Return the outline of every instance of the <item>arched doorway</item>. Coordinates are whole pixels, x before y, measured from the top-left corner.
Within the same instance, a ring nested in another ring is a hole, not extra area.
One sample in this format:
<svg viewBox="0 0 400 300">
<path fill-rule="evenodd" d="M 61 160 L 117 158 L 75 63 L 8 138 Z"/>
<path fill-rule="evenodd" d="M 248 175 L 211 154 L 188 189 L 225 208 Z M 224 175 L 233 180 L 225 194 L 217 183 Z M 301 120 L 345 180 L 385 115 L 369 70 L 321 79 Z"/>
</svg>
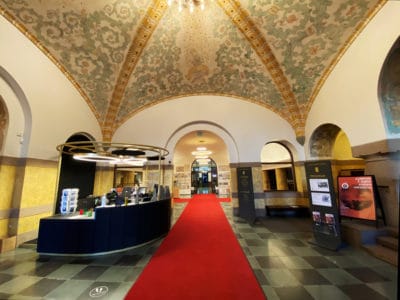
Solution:
<svg viewBox="0 0 400 300">
<path fill-rule="evenodd" d="M 218 175 L 217 166 L 213 159 L 209 158 L 203 159 L 197 159 L 193 161 L 191 168 L 191 185 L 193 188 L 194 193 L 199 194 L 213 194 L 217 193 L 218 181 Z"/>
<path fill-rule="evenodd" d="M 351 145 L 346 133 L 339 127 L 334 124 L 328 124 L 324 124 L 317 127 L 311 136 L 309 146 L 309 155 L 312 160 L 330 160 L 332 163 L 332 174 L 334 179 L 338 176 L 357 176 L 365 174 L 365 163 L 364 159 L 357 158 L 353 157 Z M 334 183 L 336 186 L 336 179 Z"/>
<path fill-rule="evenodd" d="M 296 191 L 296 183 L 295 170 L 294 165 L 293 156 L 289 148 L 282 143 L 278 142 L 271 142 L 264 145 L 261 154 L 261 158 L 263 174 L 263 187 L 264 191 L 276 191 L 280 190 L 291 191 Z"/>
<path fill-rule="evenodd" d="M 79 160 L 75 160 L 71 155 L 63 153 L 61 157 L 61 162 L 59 174 L 59 178 L 56 202 L 55 212 L 56 214 L 60 213 L 60 209 L 61 195 L 63 189 L 68 188 L 79 188 L 79 198 L 84 198 L 93 193 L 96 169 L 96 163 L 92 162 L 83 162 Z M 76 134 L 70 137 L 66 142 L 83 142 L 92 140 L 86 135 L 81 133 L 80 134 Z"/>
<path fill-rule="evenodd" d="M 221 197 L 229 197 L 230 193 L 230 173 L 228 149 L 223 139 L 218 135 L 213 132 L 206 130 L 196 130 L 183 135 L 177 142 L 173 152 L 174 179 L 173 188 L 174 197 L 189 197 L 194 194 L 199 193 L 217 193 Z"/>
</svg>

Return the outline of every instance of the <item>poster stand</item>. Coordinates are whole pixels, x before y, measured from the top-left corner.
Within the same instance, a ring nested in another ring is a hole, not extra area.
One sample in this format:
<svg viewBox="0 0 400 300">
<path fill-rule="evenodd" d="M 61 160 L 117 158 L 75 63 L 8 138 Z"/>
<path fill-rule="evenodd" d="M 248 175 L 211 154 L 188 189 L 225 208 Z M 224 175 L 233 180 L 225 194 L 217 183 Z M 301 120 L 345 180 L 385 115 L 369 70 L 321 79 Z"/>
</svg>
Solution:
<svg viewBox="0 0 400 300">
<path fill-rule="evenodd" d="M 339 222 L 338 208 L 336 199 L 336 195 L 332 178 L 331 163 L 329 160 L 324 160 L 320 161 L 305 162 L 306 177 L 310 202 L 310 206 L 313 222 L 314 241 L 310 241 L 319 246 L 332 250 L 338 250 L 342 244 Z"/>
<path fill-rule="evenodd" d="M 361 175 L 359 176 L 338 176 L 338 194 L 340 213 L 340 218 L 345 218 L 359 220 L 370 223 L 375 223 L 377 229 L 379 226 L 379 220 L 382 220 L 383 225 L 386 225 L 386 221 L 384 212 L 376 180 L 374 175 Z"/>
<path fill-rule="evenodd" d="M 239 211 L 239 217 L 243 218 L 251 224 L 255 222 L 256 218 L 254 199 L 253 185 L 252 176 L 252 171 L 251 167 L 238 167 L 237 170 L 238 189 Z"/>
</svg>

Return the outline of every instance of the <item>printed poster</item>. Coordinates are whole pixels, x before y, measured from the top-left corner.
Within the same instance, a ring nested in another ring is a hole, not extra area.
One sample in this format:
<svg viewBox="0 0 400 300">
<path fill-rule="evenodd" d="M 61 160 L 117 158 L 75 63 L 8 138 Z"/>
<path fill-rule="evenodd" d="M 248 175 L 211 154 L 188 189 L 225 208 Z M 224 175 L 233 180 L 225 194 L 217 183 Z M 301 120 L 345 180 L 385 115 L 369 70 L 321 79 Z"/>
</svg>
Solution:
<svg viewBox="0 0 400 300">
<path fill-rule="evenodd" d="M 374 191 L 372 176 L 355 176 L 353 177 L 339 177 L 338 180 L 339 193 L 340 215 L 346 217 L 370 220 L 376 220 L 376 215 Z"/>
</svg>

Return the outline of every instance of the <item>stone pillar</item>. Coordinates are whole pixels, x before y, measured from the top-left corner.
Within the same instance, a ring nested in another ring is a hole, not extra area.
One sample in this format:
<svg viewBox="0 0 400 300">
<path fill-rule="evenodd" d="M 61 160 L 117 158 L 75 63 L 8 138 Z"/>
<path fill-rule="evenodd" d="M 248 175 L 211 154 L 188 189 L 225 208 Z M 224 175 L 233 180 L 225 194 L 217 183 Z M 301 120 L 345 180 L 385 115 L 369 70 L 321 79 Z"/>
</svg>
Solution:
<svg viewBox="0 0 400 300">
<path fill-rule="evenodd" d="M 253 188 L 254 198 L 255 211 L 257 217 L 266 217 L 265 201 L 262 178 L 262 167 L 260 162 L 252 162 L 250 163 L 240 163 L 230 164 L 231 174 L 231 195 L 233 208 L 233 212 L 234 216 L 239 216 L 239 204 L 238 195 L 237 168 L 242 167 L 251 167 L 252 173 Z"/>
<path fill-rule="evenodd" d="M 400 174 L 400 139 L 395 140 L 388 140 L 371 144 L 360 146 L 353 148 L 353 154 L 365 159 L 365 175 L 374 175 L 376 179 L 380 196 L 386 218 L 387 226 L 398 227 L 399 221 L 399 196 Z"/>
</svg>

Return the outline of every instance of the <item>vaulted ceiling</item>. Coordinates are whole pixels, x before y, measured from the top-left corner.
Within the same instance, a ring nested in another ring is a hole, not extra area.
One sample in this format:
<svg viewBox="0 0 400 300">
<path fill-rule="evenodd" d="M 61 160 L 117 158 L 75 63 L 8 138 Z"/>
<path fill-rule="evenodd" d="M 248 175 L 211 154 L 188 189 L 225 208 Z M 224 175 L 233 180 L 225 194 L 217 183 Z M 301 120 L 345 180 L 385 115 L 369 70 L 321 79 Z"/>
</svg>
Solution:
<svg viewBox="0 0 400 300">
<path fill-rule="evenodd" d="M 110 140 L 116 129 L 126 120 L 147 107 L 172 98 L 202 94 L 225 95 L 256 103 L 277 113 L 290 123 L 300 140 L 303 136 L 307 114 L 318 92 L 332 69 L 352 42 L 387 0 L 204 0 L 206 5 L 203 11 L 197 6 L 192 14 L 187 7 L 179 13 L 177 5 L 168 6 L 166 0 L 99 0 L 93 1 L 71 0 L 0 0 L 0 12 L 20 30 L 51 59 L 77 88 L 99 121 L 105 140 Z"/>
</svg>

